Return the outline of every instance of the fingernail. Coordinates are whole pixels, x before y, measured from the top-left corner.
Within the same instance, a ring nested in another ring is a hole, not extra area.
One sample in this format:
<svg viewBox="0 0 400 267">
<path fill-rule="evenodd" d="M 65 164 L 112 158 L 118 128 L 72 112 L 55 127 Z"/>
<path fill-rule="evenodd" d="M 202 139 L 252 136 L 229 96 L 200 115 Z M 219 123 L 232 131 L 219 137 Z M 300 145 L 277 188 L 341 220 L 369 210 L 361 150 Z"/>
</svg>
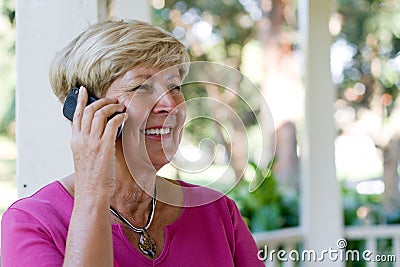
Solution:
<svg viewBox="0 0 400 267">
<path fill-rule="evenodd" d="M 79 91 L 79 95 L 83 90 L 83 86 L 80 86 Z"/>
</svg>

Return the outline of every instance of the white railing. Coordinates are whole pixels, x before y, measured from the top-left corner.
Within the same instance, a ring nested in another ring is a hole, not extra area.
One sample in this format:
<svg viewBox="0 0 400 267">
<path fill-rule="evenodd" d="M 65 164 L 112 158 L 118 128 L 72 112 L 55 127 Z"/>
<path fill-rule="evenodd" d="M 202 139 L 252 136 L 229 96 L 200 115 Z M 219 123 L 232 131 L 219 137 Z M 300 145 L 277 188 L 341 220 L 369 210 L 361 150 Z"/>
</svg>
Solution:
<svg viewBox="0 0 400 267">
<path fill-rule="evenodd" d="M 280 250 L 289 251 L 296 249 L 303 239 L 304 234 L 300 227 L 294 227 L 290 228 L 286 228 L 279 230 L 275 230 L 264 232 L 254 233 L 253 236 L 259 249 L 263 251 L 262 255 L 257 255 L 267 259 L 265 261 L 265 266 L 272 267 L 279 266 L 280 263 L 275 260 L 271 257 L 271 253 L 272 255 L 274 250 L 276 252 Z M 291 267 L 295 266 L 295 262 L 291 261 L 282 262 L 282 266 L 287 267 Z"/>
<path fill-rule="evenodd" d="M 351 240 L 366 240 L 366 247 L 365 249 L 371 252 L 371 261 L 367 262 L 367 267 L 375 267 L 379 266 L 379 261 L 383 261 L 392 262 L 394 267 L 400 267 L 400 225 L 376 225 L 372 226 L 349 226 L 345 228 L 344 235 L 346 239 Z M 388 239 L 392 241 L 391 245 L 392 249 L 389 251 L 378 251 L 378 239 Z M 378 256 L 379 258 L 374 257 Z"/>
<path fill-rule="evenodd" d="M 378 261 L 386 261 L 387 266 L 400 267 L 400 225 L 374 225 L 372 226 L 351 226 L 345 227 L 344 234 L 344 238 L 348 241 L 362 240 L 366 242 L 365 251 L 370 251 L 367 256 L 372 260 L 366 263 L 366 267 L 376 267 L 381 266 Z M 304 232 L 301 227 L 294 227 L 277 230 L 255 233 L 253 235 L 257 245 L 263 252 L 261 256 L 265 256 L 267 252 L 282 250 L 287 251 L 298 249 L 302 242 L 304 237 Z M 267 253 L 268 257 L 266 258 L 265 265 L 273 267 L 277 266 L 292 267 L 297 263 L 292 261 L 280 262 L 276 261 L 276 259 L 271 259 Z M 387 251 L 379 251 L 378 244 L 378 240 L 391 240 L 391 250 Z M 299 262 L 296 264 L 302 266 L 304 263 Z"/>
</svg>

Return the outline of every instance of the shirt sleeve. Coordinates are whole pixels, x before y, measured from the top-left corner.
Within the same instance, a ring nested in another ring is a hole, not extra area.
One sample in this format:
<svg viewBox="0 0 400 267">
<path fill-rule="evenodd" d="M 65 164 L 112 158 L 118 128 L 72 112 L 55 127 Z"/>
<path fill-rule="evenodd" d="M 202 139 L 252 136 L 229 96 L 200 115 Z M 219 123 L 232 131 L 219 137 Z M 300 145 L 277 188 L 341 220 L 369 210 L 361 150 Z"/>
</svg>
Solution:
<svg viewBox="0 0 400 267">
<path fill-rule="evenodd" d="M 263 262 L 257 258 L 258 249 L 255 242 L 253 237 L 248 227 L 241 216 L 240 212 L 237 207 L 235 203 L 231 200 L 231 205 L 230 209 L 231 211 L 231 215 L 234 231 L 235 245 L 234 254 L 234 258 L 235 266 L 252 267 L 265 266 Z"/>
<path fill-rule="evenodd" d="M 49 232 L 36 218 L 24 211 L 10 207 L 3 215 L 1 225 L 1 267 L 32 266 L 36 267 L 47 266 L 51 267 L 62 266 L 64 258 L 62 254 L 57 248 Z"/>
</svg>

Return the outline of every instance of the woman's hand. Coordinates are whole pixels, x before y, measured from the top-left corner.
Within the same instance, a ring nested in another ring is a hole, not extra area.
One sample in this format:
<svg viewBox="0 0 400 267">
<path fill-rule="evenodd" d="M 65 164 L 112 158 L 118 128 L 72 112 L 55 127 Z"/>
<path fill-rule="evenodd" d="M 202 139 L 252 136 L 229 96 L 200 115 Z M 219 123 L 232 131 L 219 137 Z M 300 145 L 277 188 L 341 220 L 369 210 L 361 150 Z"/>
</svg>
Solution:
<svg viewBox="0 0 400 267">
<path fill-rule="evenodd" d="M 88 96 L 86 88 L 81 87 L 79 92 L 77 104 L 73 119 L 71 146 L 73 156 L 75 171 L 75 199 L 82 197 L 89 200 L 93 197 L 110 198 L 114 192 L 115 172 L 115 138 L 117 134 L 118 127 L 123 123 L 125 113 L 121 113 L 108 120 L 108 118 L 117 112 L 123 112 L 125 108 L 123 104 L 118 104 L 116 99 L 103 98 L 87 106 Z"/>
<path fill-rule="evenodd" d="M 125 114 L 119 114 L 108 120 L 106 120 L 116 112 L 124 112 L 123 104 L 118 104 L 116 99 L 109 99 L 105 98 L 98 100 L 86 107 L 88 96 L 86 89 L 81 87 L 78 97 L 78 101 L 73 120 L 71 146 L 73 154 L 75 170 L 74 185 L 74 205 L 68 231 L 64 261 L 63 266 L 113 266 L 113 256 L 111 222 L 109 210 L 111 197 L 114 192 L 115 172 L 115 139 L 118 127 L 122 124 Z"/>
</svg>

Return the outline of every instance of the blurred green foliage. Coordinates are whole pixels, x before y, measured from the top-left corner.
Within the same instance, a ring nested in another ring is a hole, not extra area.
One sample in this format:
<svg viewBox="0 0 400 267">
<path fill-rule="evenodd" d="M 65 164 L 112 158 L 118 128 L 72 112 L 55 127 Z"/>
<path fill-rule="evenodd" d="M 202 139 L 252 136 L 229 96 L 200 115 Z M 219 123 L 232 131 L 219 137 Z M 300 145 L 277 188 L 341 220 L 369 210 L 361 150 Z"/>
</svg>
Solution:
<svg viewBox="0 0 400 267">
<path fill-rule="evenodd" d="M 0 90 L 2 94 L 0 98 L 0 135 L 5 135 L 12 138 L 15 134 L 14 124 L 15 120 L 15 98 L 16 76 L 15 51 L 15 0 L 1 0 L 0 3 Z"/>
<path fill-rule="evenodd" d="M 153 13 L 152 20 L 154 24 L 159 25 L 174 33 L 176 37 L 182 40 L 190 49 L 192 59 L 196 61 L 204 60 L 224 63 L 237 68 L 240 64 L 242 48 L 250 39 L 255 33 L 254 23 L 251 19 L 249 14 L 238 0 L 229 0 L 217 1 L 207 0 L 187 1 L 165 0 L 165 6 L 159 9 L 153 9 Z M 208 40 L 202 40 L 197 32 L 202 30 L 207 33 Z M 243 24 L 242 20 L 248 20 L 248 25 Z"/>
<path fill-rule="evenodd" d="M 381 96 L 385 94 L 389 97 L 384 104 L 386 110 L 385 115 L 390 116 L 400 88 L 400 5 L 399 1 L 391 0 L 359 0 L 355 1 L 347 0 L 336 0 L 338 19 L 341 26 L 341 32 L 336 36 L 336 40 L 341 39 L 347 41 L 347 46 L 352 48 L 353 54 L 350 61 L 344 65 L 342 81 L 339 80 L 338 87 L 338 97 L 346 102 L 346 103 L 357 111 L 361 108 L 370 108 L 375 96 Z M 365 91 L 354 97 L 349 97 L 349 94 L 346 95 L 346 90 L 353 87 L 357 83 L 363 84 Z"/>
<path fill-rule="evenodd" d="M 360 194 L 353 188 L 348 186 L 344 180 L 341 184 L 343 204 L 344 220 L 345 225 L 365 225 L 388 224 L 400 224 L 400 211 L 396 211 L 391 213 L 386 213 L 382 207 L 382 195 L 372 195 Z"/>
<path fill-rule="evenodd" d="M 279 188 L 272 172 L 268 172 L 263 183 L 254 193 L 249 193 L 249 187 L 250 183 L 243 178 L 238 184 L 228 195 L 236 201 L 241 212 L 249 227 L 253 232 L 285 228 L 299 225 L 299 193 L 290 188 Z M 373 225 L 385 223 L 392 224 L 396 224 L 400 223 L 400 211 L 390 214 L 386 214 L 382 208 L 381 201 L 382 195 L 371 195 L 359 194 L 354 187 L 350 186 L 344 181 L 341 184 L 344 221 L 344 225 Z M 257 165 L 250 163 L 249 167 L 256 169 Z"/>
<path fill-rule="evenodd" d="M 397 151 L 397 148 L 388 149 L 392 141 L 398 139 L 398 131 L 396 127 L 400 122 L 396 121 L 397 115 L 392 112 L 399 109 L 399 103 L 398 98 L 400 86 L 400 2 L 395 0 L 335 0 L 337 12 L 332 15 L 331 23 L 340 26 L 335 34 L 333 47 L 338 43 L 345 44 L 340 47 L 345 53 L 350 53 L 344 63 L 342 71 L 334 80 L 337 85 L 340 104 L 335 107 L 339 110 L 352 111 L 354 118 L 346 123 L 338 124 L 339 132 L 344 132 L 348 131 L 350 123 L 354 124 L 366 122 L 367 114 L 372 115 L 381 129 L 373 129 L 371 119 L 366 126 L 363 134 L 370 136 L 374 143 L 378 153 L 382 153 L 382 161 L 388 162 L 389 157 L 393 162 L 394 170 L 398 164 L 398 159 L 390 156 L 388 151 Z M 346 183 L 343 182 L 344 217 L 346 225 L 361 224 L 400 223 L 400 211 L 394 208 L 390 209 L 383 208 L 391 201 L 381 195 L 361 195 L 350 189 L 346 189 Z M 391 196 L 394 207 L 398 207 L 398 199 Z M 391 173 L 384 164 L 384 173 Z M 398 184 L 398 178 L 394 177 L 393 185 Z M 381 177 L 386 182 L 387 178 Z"/>
<path fill-rule="evenodd" d="M 7 17 L 10 22 L 10 23 L 14 25 L 15 19 L 15 0 L 1 0 L 0 5 L 1 14 Z"/>
<path fill-rule="evenodd" d="M 249 191 L 250 182 L 244 179 L 241 180 L 238 184 L 228 195 L 235 200 L 242 215 L 252 232 L 257 232 L 261 231 L 279 229 L 287 227 L 299 226 L 299 201 L 298 194 L 291 189 L 283 190 L 278 187 L 275 177 L 271 171 L 264 175 L 265 171 L 257 169 L 257 165 L 251 162 L 250 162 L 248 167 L 254 169 L 257 173 L 257 179 L 264 182 L 258 187 L 258 189 L 251 193 Z"/>
</svg>

